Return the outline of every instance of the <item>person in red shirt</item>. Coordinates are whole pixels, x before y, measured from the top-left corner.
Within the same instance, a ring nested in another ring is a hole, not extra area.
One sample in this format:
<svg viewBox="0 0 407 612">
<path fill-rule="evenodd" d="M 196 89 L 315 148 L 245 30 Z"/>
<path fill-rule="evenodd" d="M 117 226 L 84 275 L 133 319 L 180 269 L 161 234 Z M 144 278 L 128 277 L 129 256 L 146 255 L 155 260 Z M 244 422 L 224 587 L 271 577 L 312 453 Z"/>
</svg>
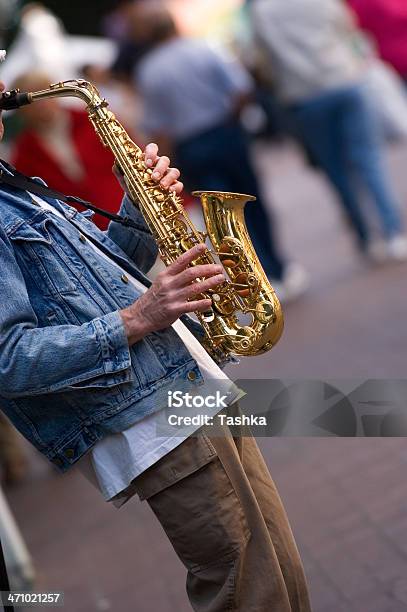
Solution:
<svg viewBox="0 0 407 612">
<path fill-rule="evenodd" d="M 24 119 L 24 127 L 14 143 L 11 153 L 11 161 L 19 171 L 30 176 L 41 176 L 50 187 L 69 195 L 73 195 L 96 204 L 101 208 L 114 213 L 118 211 L 122 197 L 122 190 L 111 170 L 114 162 L 112 153 L 103 146 L 89 121 L 87 113 L 80 109 L 67 108 L 59 99 L 46 99 L 21 109 Z M 19 78 L 15 85 L 23 91 L 34 91 L 49 87 L 50 80 L 46 75 L 38 72 L 25 75 Z M 109 220 L 99 215 L 94 216 L 95 223 L 102 229 L 106 229 Z"/>
<path fill-rule="evenodd" d="M 373 36 L 377 44 L 380 55 L 387 62 L 392 65 L 405 81 L 407 81 L 407 4 L 406 0 L 348 0 L 349 4 L 356 14 L 361 28 Z"/>
</svg>

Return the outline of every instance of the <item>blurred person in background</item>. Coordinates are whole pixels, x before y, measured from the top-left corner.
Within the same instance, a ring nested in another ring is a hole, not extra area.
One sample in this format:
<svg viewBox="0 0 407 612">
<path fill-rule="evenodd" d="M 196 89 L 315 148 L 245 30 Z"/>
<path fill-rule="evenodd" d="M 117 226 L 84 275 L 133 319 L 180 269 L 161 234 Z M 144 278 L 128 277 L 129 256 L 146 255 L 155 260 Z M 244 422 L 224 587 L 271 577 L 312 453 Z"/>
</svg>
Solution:
<svg viewBox="0 0 407 612">
<path fill-rule="evenodd" d="M 72 78 L 77 69 L 76 62 L 70 48 L 70 43 L 64 25 L 57 15 L 39 2 L 28 2 L 21 8 L 22 1 L 17 3 L 21 9 L 18 13 L 18 29 L 8 51 L 7 60 L 1 68 L 1 79 L 10 83 L 19 75 L 38 70 L 38 66 L 49 75 L 51 82 Z"/>
<path fill-rule="evenodd" d="M 20 110 L 23 118 L 23 129 L 15 141 L 11 151 L 11 161 L 19 171 L 31 176 L 41 176 L 52 188 L 69 195 L 73 195 L 97 204 L 109 212 L 115 213 L 119 208 L 122 196 L 120 187 L 112 173 L 113 157 L 110 151 L 103 146 L 90 123 L 86 112 L 80 109 L 66 107 L 58 99 L 47 99 L 38 103 L 27 106 Z M 50 81 L 49 75 L 34 71 L 23 75 L 15 82 L 15 86 L 24 91 L 34 91 L 48 88 Z M 96 213 L 94 219 L 101 229 L 106 229 L 108 221 Z"/>
<path fill-rule="evenodd" d="M 407 245 L 399 202 L 394 194 L 383 158 L 383 143 L 373 107 L 365 93 L 363 84 L 364 62 L 354 46 L 355 25 L 349 10 L 341 0 L 250 0 L 253 30 L 264 54 L 268 59 L 275 85 L 275 91 L 284 106 L 297 134 L 319 166 L 324 170 L 338 194 L 356 235 L 358 248 L 374 262 L 388 260 L 403 261 L 407 259 Z M 370 226 L 371 214 L 366 214 L 361 205 L 359 187 L 367 193 L 375 204 L 381 228 L 381 238 L 373 239 Z"/>
<path fill-rule="evenodd" d="M 117 43 L 118 49 L 116 57 L 111 68 L 112 73 L 119 79 L 125 82 L 131 81 L 135 67 L 144 54 L 148 49 L 145 44 L 138 42 L 132 38 L 130 25 L 133 6 L 141 0 L 116 0 L 113 10 L 108 13 L 102 22 L 102 32 Z"/>
<path fill-rule="evenodd" d="M 251 96 L 253 84 L 249 75 L 237 61 L 223 57 L 204 42 L 180 36 L 171 13 L 162 2 L 146 1 L 136 2 L 133 6 L 131 25 L 134 40 L 150 49 L 138 62 L 135 72 L 135 82 L 145 109 L 144 129 L 149 138 L 157 142 L 162 150 L 174 156 L 188 187 L 203 190 L 239 192 L 256 196 L 257 202 L 246 205 L 245 214 L 247 226 L 258 256 L 266 273 L 282 301 L 293 300 L 304 292 L 308 284 L 306 272 L 298 264 L 286 263 L 277 245 L 273 220 L 264 203 L 250 155 L 248 138 L 239 121 L 240 111 Z"/>
<path fill-rule="evenodd" d="M 10 27 L 14 20 L 17 10 L 19 4 L 19 0 L 0 0 L 0 44 L 3 45 L 3 37 L 9 27 Z"/>
<path fill-rule="evenodd" d="M 373 36 L 382 59 L 392 65 L 402 78 L 407 86 L 407 4 L 406 0 L 348 0 L 349 4 L 357 15 L 359 25 L 365 32 Z"/>
<path fill-rule="evenodd" d="M 0 410 L 0 476 L 7 486 L 20 482 L 25 476 L 27 469 L 27 462 L 16 431 Z"/>
</svg>

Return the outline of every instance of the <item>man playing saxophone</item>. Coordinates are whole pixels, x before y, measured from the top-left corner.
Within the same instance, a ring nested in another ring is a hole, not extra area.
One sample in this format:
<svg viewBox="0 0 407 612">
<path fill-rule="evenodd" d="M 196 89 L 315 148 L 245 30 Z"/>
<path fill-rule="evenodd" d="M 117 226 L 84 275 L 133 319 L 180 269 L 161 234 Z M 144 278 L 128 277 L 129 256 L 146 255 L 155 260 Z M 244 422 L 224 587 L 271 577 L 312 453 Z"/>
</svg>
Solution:
<svg viewBox="0 0 407 612">
<path fill-rule="evenodd" d="M 132 220 L 131 227 L 112 221 L 104 233 L 91 222 L 89 211 L 82 213 L 58 200 L 0 182 L 0 248 L 2 299 L 0 305 L 0 406 L 15 427 L 62 473 L 76 464 L 99 489 L 105 499 L 120 507 L 136 493 L 151 506 L 188 572 L 187 589 L 192 608 L 197 611 L 310 612 L 310 605 L 302 565 L 282 503 L 253 437 L 232 437 L 225 425 L 222 436 L 211 437 L 208 427 L 182 438 L 178 434 L 156 437 L 157 418 L 166 407 L 169 392 L 175 389 L 190 394 L 200 393 L 210 381 L 229 381 L 224 373 L 199 344 L 200 325 L 185 317 L 189 312 L 207 312 L 211 302 L 200 295 L 224 282 L 223 268 L 215 264 L 189 266 L 207 248 L 200 243 L 177 258 L 150 284 L 145 275 L 157 259 L 157 246 L 136 204 L 125 194 L 119 214 Z M 159 156 L 157 146 L 152 143 L 145 148 L 144 159 L 158 185 L 179 194 L 183 188 L 178 170 L 170 167 L 170 159 Z M 3 161 L 0 168 L 5 179 L 16 171 Z M 237 395 L 229 395 L 233 412 Z"/>
</svg>

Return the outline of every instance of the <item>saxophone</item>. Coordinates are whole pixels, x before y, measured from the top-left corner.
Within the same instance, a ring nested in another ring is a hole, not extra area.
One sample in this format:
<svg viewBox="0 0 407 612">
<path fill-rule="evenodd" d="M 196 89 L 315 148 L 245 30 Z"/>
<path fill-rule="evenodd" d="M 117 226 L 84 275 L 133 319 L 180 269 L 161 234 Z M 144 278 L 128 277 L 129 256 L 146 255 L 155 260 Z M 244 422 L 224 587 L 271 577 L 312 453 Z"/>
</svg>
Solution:
<svg viewBox="0 0 407 612">
<path fill-rule="evenodd" d="M 165 265 L 169 265 L 184 252 L 209 238 L 214 250 L 208 249 L 191 265 L 222 263 L 228 279 L 220 286 L 201 295 L 212 300 L 210 311 L 203 313 L 195 313 L 205 332 L 204 347 L 218 361 L 228 360 L 232 356 L 257 356 L 269 350 L 280 340 L 283 329 L 283 317 L 280 303 L 261 266 L 249 237 L 244 218 L 244 208 L 247 202 L 256 199 L 252 196 L 233 193 L 200 191 L 193 194 L 200 197 L 207 231 L 203 233 L 196 229 L 186 213 L 181 200 L 177 195 L 162 188 L 152 179 L 152 170 L 146 167 L 142 150 L 133 142 L 92 83 L 81 80 L 70 80 L 50 85 L 46 90 L 28 93 L 17 90 L 3 93 L 0 100 L 0 110 L 11 110 L 44 98 L 57 97 L 77 97 L 86 103 L 89 118 L 102 143 L 112 151 L 117 164 L 123 173 L 131 199 L 138 203 L 141 212 L 158 246 L 160 256 Z"/>
</svg>

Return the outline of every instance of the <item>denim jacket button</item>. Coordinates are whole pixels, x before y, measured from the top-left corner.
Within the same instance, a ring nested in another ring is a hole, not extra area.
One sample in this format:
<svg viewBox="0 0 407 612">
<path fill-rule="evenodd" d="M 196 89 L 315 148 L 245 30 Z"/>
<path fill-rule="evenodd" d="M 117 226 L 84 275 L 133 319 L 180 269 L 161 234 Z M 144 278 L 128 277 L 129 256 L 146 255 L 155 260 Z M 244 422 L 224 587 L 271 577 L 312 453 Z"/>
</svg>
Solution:
<svg viewBox="0 0 407 612">
<path fill-rule="evenodd" d="M 122 282 L 126 284 L 130 283 L 129 282 L 129 279 L 128 278 L 124 273 L 121 277 Z"/>
<path fill-rule="evenodd" d="M 85 243 L 87 240 L 87 238 L 82 234 L 80 234 L 79 239 L 82 243 Z"/>
<path fill-rule="evenodd" d="M 68 449 L 64 451 L 64 455 L 68 458 L 73 458 L 74 454 L 74 450 L 72 449 Z"/>
<path fill-rule="evenodd" d="M 188 372 L 187 376 L 190 381 L 195 381 L 197 377 L 197 374 L 193 371 L 189 371 L 191 372 Z"/>
</svg>

